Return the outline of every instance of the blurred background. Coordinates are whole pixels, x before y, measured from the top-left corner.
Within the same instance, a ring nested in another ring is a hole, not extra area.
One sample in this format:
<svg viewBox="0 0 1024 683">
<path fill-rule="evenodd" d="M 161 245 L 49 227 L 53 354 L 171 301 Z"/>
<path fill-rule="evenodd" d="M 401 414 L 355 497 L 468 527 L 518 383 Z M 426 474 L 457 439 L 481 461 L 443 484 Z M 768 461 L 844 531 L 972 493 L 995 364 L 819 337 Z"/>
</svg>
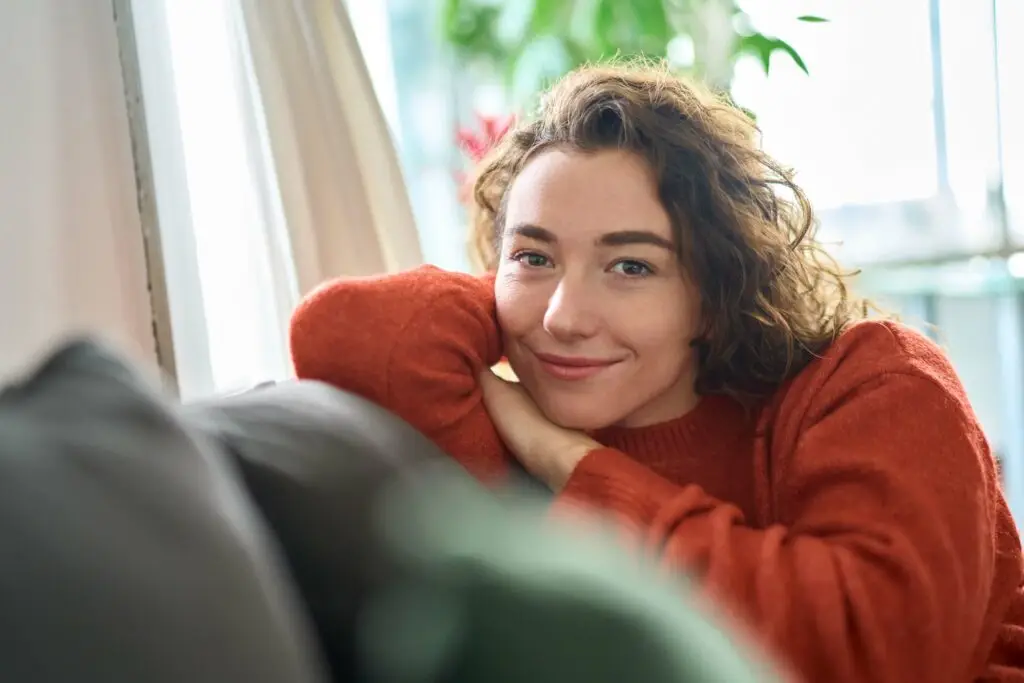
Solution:
<svg viewBox="0 0 1024 683">
<path fill-rule="evenodd" d="M 0 373 L 8 374 L 69 330 L 102 328 L 154 365 L 185 400 L 244 388 L 290 374 L 284 329 L 298 297 L 329 276 L 390 271 L 429 262 L 452 269 L 469 269 L 462 186 L 474 154 L 514 116 L 529 114 L 539 88 L 578 64 L 617 55 L 666 58 L 675 69 L 708 80 L 757 118 L 765 148 L 793 168 L 820 213 L 823 238 L 847 266 L 860 268 L 859 288 L 946 346 L 1003 466 L 1015 513 L 1024 519 L 1024 131 L 1024 2 L 1013 0 L 85 0 L 9 0 L 0 6 L 0 97 L 0 124 L 8 133 L 0 142 L 0 307 L 8 327 L 0 338 Z"/>
<path fill-rule="evenodd" d="M 821 215 L 821 235 L 845 265 L 862 269 L 859 289 L 941 342 L 950 353 L 1011 482 L 1018 512 L 1024 492 L 1024 309 L 1021 304 L 1024 250 L 1024 130 L 1016 123 L 1024 118 L 1024 43 L 1015 38 L 1024 28 L 1024 3 L 1008 0 L 584 0 L 384 0 L 351 7 L 353 22 L 398 145 L 426 258 L 450 268 L 466 267 L 464 224 L 454 174 L 466 161 L 451 132 L 462 127 L 481 132 L 480 115 L 498 120 L 529 110 L 536 89 L 577 64 L 617 54 L 665 57 L 682 72 L 694 73 L 726 91 L 757 118 L 766 149 L 793 168 Z"/>
</svg>

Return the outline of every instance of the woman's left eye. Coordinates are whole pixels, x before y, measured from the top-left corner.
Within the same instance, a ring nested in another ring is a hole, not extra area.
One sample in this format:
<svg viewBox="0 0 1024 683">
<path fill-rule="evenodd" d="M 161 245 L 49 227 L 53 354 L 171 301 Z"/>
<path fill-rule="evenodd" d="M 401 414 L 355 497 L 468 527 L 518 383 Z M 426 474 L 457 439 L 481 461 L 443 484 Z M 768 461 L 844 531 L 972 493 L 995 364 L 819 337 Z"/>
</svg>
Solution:
<svg viewBox="0 0 1024 683">
<path fill-rule="evenodd" d="M 653 269 L 644 262 L 632 260 L 624 260 L 616 263 L 611 267 L 613 271 L 625 276 L 632 277 L 643 277 L 651 275 L 654 273 Z"/>
</svg>

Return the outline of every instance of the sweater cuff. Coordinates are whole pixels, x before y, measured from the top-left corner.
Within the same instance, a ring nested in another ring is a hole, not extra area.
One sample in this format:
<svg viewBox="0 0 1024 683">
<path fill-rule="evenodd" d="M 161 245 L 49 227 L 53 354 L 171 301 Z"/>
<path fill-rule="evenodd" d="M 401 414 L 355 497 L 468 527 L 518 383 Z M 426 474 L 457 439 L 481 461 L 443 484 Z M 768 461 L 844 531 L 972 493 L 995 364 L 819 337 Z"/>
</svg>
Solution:
<svg viewBox="0 0 1024 683">
<path fill-rule="evenodd" d="M 553 503 L 552 511 L 557 515 L 564 511 L 578 511 L 581 507 L 595 509 L 600 512 L 616 514 L 643 528 L 651 524 L 660 510 L 681 492 L 679 487 L 637 462 L 621 451 L 610 448 L 599 448 L 590 452 L 579 462 Z"/>
</svg>

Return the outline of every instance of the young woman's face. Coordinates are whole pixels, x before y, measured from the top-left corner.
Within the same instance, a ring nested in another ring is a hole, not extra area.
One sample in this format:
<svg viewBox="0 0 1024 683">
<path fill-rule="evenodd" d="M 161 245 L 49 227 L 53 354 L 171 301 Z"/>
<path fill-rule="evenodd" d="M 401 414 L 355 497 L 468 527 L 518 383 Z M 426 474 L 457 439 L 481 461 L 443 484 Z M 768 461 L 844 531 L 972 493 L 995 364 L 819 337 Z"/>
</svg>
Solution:
<svg viewBox="0 0 1024 683">
<path fill-rule="evenodd" d="M 529 162 L 510 186 L 495 289 L 498 316 L 504 337 L 506 355 L 517 376 L 550 420 L 567 427 L 589 430 L 615 425 L 634 427 L 665 421 L 682 415 L 698 402 L 693 389 L 697 359 L 689 344 L 700 328 L 698 291 L 678 263 L 669 217 L 658 199 L 654 176 L 642 159 L 630 153 L 612 150 L 586 154 L 552 148 L 539 154 Z"/>
</svg>

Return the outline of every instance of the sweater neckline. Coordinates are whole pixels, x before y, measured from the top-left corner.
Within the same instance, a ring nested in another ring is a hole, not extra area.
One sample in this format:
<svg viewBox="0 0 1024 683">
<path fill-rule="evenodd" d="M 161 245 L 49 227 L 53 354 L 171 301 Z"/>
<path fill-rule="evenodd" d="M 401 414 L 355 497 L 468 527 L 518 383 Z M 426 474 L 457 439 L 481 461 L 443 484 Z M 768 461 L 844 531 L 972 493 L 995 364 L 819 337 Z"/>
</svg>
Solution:
<svg viewBox="0 0 1024 683">
<path fill-rule="evenodd" d="M 702 397 L 699 403 L 684 415 L 664 422 L 633 428 L 614 426 L 597 430 L 593 436 L 601 444 L 630 454 L 687 452 L 691 449 L 719 445 L 736 437 L 738 428 L 746 419 L 746 414 L 742 405 L 730 397 L 719 395 L 708 395 Z"/>
</svg>

